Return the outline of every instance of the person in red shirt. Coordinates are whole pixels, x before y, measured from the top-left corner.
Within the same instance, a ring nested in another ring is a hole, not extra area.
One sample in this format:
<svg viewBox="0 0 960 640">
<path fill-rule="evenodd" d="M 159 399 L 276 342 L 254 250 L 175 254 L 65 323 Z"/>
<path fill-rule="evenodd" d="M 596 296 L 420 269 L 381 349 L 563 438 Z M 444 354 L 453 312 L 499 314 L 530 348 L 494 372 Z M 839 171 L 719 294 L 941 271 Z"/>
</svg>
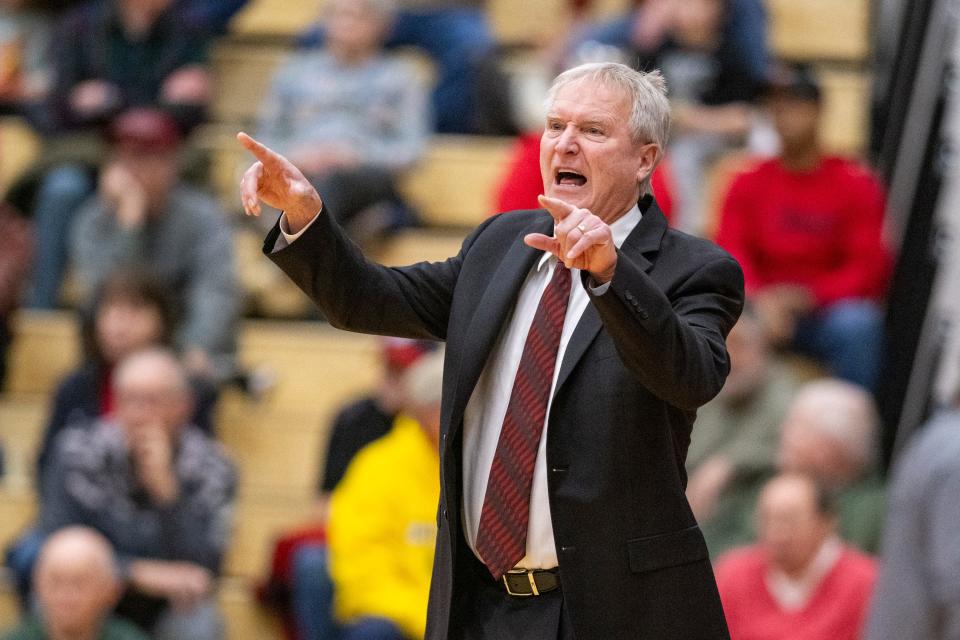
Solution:
<svg viewBox="0 0 960 640">
<path fill-rule="evenodd" d="M 821 118 L 821 91 L 806 67 L 792 67 L 775 76 L 769 91 L 769 106 L 783 146 L 779 157 L 761 163 L 733 179 L 722 208 L 717 241 L 737 259 L 743 268 L 747 288 L 768 335 L 777 344 L 788 345 L 825 362 L 833 374 L 871 389 L 875 385 L 881 352 L 883 317 L 880 305 L 890 278 L 892 259 L 882 237 L 885 200 L 883 188 L 869 170 L 857 162 L 825 154 L 816 138 Z"/>
<path fill-rule="evenodd" d="M 716 578 L 732 640 L 856 640 L 860 637 L 877 573 L 877 567 L 874 559 L 841 542 L 836 533 L 837 521 L 830 494 L 807 475 L 783 474 L 771 479 L 761 494 L 758 504 L 758 544 L 723 554 L 716 564 Z"/>
</svg>

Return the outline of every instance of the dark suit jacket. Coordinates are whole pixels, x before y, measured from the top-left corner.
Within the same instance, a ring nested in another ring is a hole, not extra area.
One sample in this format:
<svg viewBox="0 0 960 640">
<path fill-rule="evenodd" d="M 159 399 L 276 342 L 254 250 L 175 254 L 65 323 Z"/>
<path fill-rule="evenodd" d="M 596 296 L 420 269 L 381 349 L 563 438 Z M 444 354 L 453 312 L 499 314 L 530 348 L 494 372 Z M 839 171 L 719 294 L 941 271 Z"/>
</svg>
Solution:
<svg viewBox="0 0 960 640">
<path fill-rule="evenodd" d="M 719 392 L 729 368 L 724 339 L 743 307 L 743 278 L 738 263 L 712 243 L 671 230 L 652 198 L 643 199 L 644 217 L 622 246 L 611 288 L 587 307 L 564 353 L 549 421 L 547 456 L 549 496 L 565 602 L 577 640 L 714 640 L 729 637 L 704 541 L 686 500 L 684 462 L 696 409 Z M 552 233 L 552 219 L 542 210 L 508 212 L 485 221 L 464 241 L 460 254 L 445 261 L 391 269 L 366 261 L 327 214 L 322 216 L 293 244 L 269 256 L 319 305 L 334 326 L 355 331 L 446 340 L 441 432 L 441 494 L 427 636 L 431 640 L 455 637 L 469 573 L 461 520 L 462 423 L 466 404 L 538 252 L 522 242 L 528 232 Z M 267 238 L 265 251 L 271 252 L 279 231 L 276 227 Z"/>
</svg>

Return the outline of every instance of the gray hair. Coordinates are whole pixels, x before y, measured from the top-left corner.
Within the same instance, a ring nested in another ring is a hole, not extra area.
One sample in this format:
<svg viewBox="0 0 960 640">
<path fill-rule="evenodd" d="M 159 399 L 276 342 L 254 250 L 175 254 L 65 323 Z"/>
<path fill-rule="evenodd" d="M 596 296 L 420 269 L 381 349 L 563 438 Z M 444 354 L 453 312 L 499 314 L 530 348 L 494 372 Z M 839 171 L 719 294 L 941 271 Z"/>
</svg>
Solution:
<svg viewBox="0 0 960 640">
<path fill-rule="evenodd" d="M 870 471 L 875 464 L 878 444 L 879 415 L 872 397 L 866 390 L 855 384 L 837 379 L 828 378 L 813 381 L 806 384 L 798 391 L 789 409 L 787 420 L 792 416 L 803 416 L 803 428 L 815 431 L 837 443 L 851 461 L 864 471 Z"/>
<path fill-rule="evenodd" d="M 638 71 L 624 64 L 613 62 L 594 62 L 580 65 L 567 70 L 556 77 L 548 92 L 546 101 L 547 109 L 552 105 L 560 89 L 575 82 L 588 80 L 623 91 L 629 98 L 632 106 L 629 124 L 634 142 L 638 144 L 655 143 L 659 148 L 658 164 L 668 141 L 671 124 L 671 114 L 666 82 L 659 70 L 653 70 L 648 72 Z M 651 192 L 650 175 L 640 184 L 642 196 Z"/>
</svg>

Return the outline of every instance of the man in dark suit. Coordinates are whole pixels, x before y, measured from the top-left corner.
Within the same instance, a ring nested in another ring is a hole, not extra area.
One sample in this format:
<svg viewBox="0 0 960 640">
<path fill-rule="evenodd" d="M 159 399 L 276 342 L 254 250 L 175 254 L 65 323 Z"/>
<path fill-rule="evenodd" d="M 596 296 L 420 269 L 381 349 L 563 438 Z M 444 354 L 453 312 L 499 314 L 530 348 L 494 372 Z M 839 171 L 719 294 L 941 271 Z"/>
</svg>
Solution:
<svg viewBox="0 0 960 640">
<path fill-rule="evenodd" d="M 724 338 L 741 313 L 744 281 L 737 262 L 711 243 L 670 230 L 649 191 L 649 176 L 661 157 L 671 120 L 661 75 L 606 63 L 581 66 L 561 74 L 551 88 L 541 152 L 545 210 L 511 212 L 488 219 L 466 238 L 459 254 L 445 261 L 391 269 L 367 261 L 346 238 L 315 192 L 292 164 L 242 133 L 238 139 L 258 158 L 241 181 L 242 202 L 248 213 L 259 214 L 261 201 L 285 211 L 266 241 L 265 252 L 319 305 L 334 326 L 364 332 L 447 341 L 443 389 L 439 526 L 426 636 L 437 639 L 717 640 L 728 635 L 705 544 L 684 496 L 684 462 L 696 409 L 719 392 L 729 368 Z"/>
</svg>

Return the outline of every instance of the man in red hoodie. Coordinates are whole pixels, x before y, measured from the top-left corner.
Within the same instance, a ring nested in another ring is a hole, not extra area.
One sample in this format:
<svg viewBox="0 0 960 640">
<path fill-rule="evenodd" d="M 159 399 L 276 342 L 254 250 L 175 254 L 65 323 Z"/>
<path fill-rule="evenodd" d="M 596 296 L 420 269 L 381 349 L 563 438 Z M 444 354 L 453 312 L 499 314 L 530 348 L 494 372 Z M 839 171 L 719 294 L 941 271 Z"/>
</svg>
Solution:
<svg viewBox="0 0 960 640">
<path fill-rule="evenodd" d="M 883 314 L 879 305 L 888 283 L 892 259 L 882 239 L 885 193 L 872 173 L 859 163 L 824 153 L 816 136 L 821 118 L 821 90 L 806 67 L 793 67 L 776 74 L 769 88 L 769 106 L 782 143 L 781 154 L 750 169 L 733 180 L 722 209 L 717 242 L 737 258 L 743 269 L 748 292 L 768 335 L 775 344 L 789 345 L 824 362 L 834 375 L 871 389 L 875 385 L 882 345 Z"/>
<path fill-rule="evenodd" d="M 716 577 L 732 640 L 858 640 L 863 626 L 877 571 L 875 560 L 841 542 L 836 533 L 837 520 L 829 493 L 805 475 L 784 474 L 774 478 L 765 486 L 758 503 L 758 544 L 726 553 L 716 564 Z"/>
</svg>

